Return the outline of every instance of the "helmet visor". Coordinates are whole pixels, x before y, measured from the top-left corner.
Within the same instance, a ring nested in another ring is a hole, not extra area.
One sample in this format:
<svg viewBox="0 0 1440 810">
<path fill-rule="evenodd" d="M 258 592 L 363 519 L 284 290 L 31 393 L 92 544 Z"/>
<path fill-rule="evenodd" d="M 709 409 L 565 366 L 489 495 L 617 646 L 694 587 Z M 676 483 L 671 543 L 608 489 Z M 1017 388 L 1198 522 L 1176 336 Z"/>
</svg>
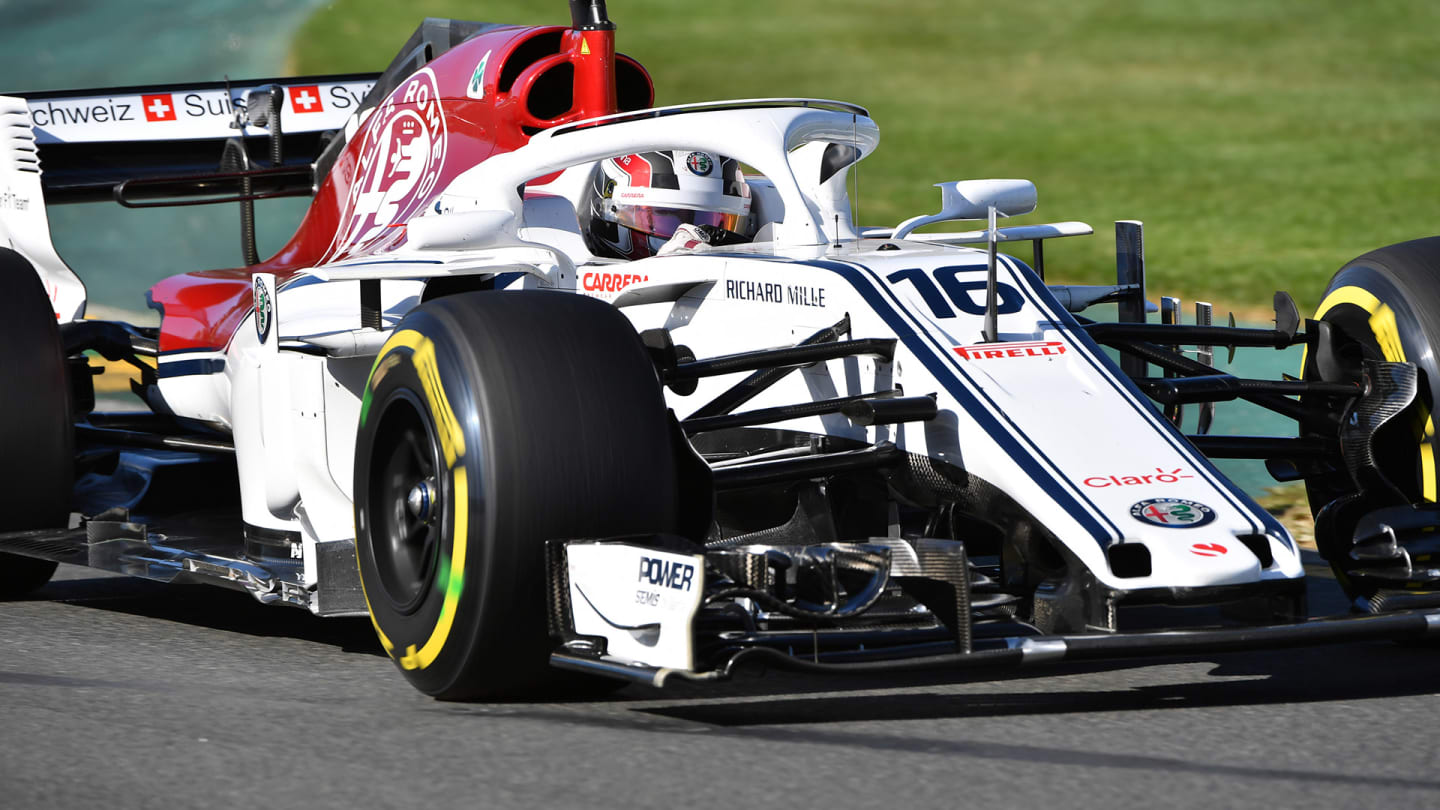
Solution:
<svg viewBox="0 0 1440 810">
<path fill-rule="evenodd" d="M 617 206 L 616 215 L 617 221 L 620 225 L 655 236 L 669 238 L 683 225 L 708 225 L 739 233 L 746 216 L 740 214 L 673 208 L 659 208 L 647 206 L 623 206 Z"/>
</svg>

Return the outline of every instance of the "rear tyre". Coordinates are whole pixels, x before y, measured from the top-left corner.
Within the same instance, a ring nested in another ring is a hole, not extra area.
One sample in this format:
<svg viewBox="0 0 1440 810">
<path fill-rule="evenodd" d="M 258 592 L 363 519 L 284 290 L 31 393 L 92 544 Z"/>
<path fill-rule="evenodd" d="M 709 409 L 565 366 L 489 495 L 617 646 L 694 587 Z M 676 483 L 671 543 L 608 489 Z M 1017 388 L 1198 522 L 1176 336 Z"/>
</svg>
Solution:
<svg viewBox="0 0 1440 810">
<path fill-rule="evenodd" d="M 66 527 L 73 480 L 73 437 L 63 348 L 51 303 L 33 266 L 15 251 L 0 248 L 0 302 L 4 302 L 5 314 L 0 320 L 0 449 L 6 463 L 0 466 L 0 533 Z M 57 567 L 54 562 L 0 553 L 0 598 L 16 598 L 46 583 Z"/>
<path fill-rule="evenodd" d="M 1314 319 L 1328 323 L 1336 335 L 1336 354 L 1344 373 L 1358 382 L 1361 360 L 1412 362 L 1418 369 L 1416 401 L 1378 430 L 1372 445 L 1382 473 L 1408 503 L 1437 502 L 1434 407 L 1440 390 L 1440 236 L 1391 245 L 1360 256 L 1347 264 L 1332 278 Z M 1318 516 L 1329 507 L 1323 521 L 1332 531 L 1317 533 L 1317 543 L 1351 596 L 1368 598 L 1373 595 L 1347 578 L 1342 570 L 1356 520 L 1368 511 L 1394 503 L 1369 503 L 1353 497 L 1354 485 L 1345 469 L 1307 478 L 1306 483 L 1312 511 Z M 1305 380 L 1321 379 L 1314 352 L 1308 352 L 1302 374 Z"/>
<path fill-rule="evenodd" d="M 402 320 L 378 357 L 363 396 L 355 469 L 357 555 L 366 599 L 381 642 L 414 687 L 443 700 L 510 697 L 582 686 L 571 676 L 549 668 L 544 540 L 649 533 L 680 533 L 682 523 L 675 440 L 653 365 L 632 326 L 616 309 L 595 300 L 558 292 L 480 292 L 448 296 L 420 305 Z"/>
</svg>

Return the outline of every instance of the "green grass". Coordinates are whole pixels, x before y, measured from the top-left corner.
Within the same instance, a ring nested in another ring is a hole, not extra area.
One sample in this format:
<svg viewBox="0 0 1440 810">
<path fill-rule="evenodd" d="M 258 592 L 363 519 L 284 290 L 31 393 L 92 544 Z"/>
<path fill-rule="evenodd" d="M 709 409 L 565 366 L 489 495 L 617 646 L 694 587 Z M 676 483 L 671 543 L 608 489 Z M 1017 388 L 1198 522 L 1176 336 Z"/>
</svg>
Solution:
<svg viewBox="0 0 1440 810">
<path fill-rule="evenodd" d="M 740 0 L 706 5 L 660 0 L 611 0 L 620 50 L 642 61 L 655 77 L 658 104 L 758 96 L 819 96 L 867 105 L 882 131 L 882 146 L 860 169 L 862 223 L 885 224 L 937 209 L 936 181 L 987 177 L 1028 177 L 1041 191 L 1038 212 L 1015 223 L 1078 219 L 1094 225 L 1098 235 L 1051 244 L 1046 257 L 1052 279 L 1091 284 L 1114 278 L 1113 220 L 1145 220 L 1151 293 L 1207 299 L 1254 313 L 1276 288 L 1291 290 L 1304 310 L 1314 306 L 1330 275 L 1350 258 L 1383 244 L 1440 233 L 1440 74 L 1433 59 L 1440 5 L 1432 2 L 1325 0 L 1142 0 L 1098 2 L 1039 0 L 1008 4 L 967 0 L 912 0 L 897 6 L 854 0 Z M 568 23 L 567 6 L 559 0 L 419 0 L 402 4 L 378 0 L 335 0 L 300 31 L 292 67 L 300 73 L 382 69 L 422 15 L 532 24 Z"/>
</svg>

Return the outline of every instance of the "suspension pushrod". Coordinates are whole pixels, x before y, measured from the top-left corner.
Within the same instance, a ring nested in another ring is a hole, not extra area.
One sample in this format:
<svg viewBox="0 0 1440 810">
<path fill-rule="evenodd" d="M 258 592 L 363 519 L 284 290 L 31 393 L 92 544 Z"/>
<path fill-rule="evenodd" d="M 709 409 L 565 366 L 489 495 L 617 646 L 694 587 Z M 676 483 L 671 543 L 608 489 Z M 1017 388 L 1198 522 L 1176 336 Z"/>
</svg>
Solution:
<svg viewBox="0 0 1440 810">
<path fill-rule="evenodd" d="M 1210 458 L 1262 459 L 1319 459 L 1335 457 L 1339 454 L 1338 441 L 1316 437 L 1294 438 L 1258 436 L 1190 435 L 1188 439 L 1204 454 Z"/>
<path fill-rule="evenodd" d="M 1319 432 L 1330 432 L 1339 424 L 1335 416 L 1305 407 L 1299 402 L 1276 394 L 1242 392 L 1237 397 L 1279 414 L 1295 420 L 1308 428 L 1312 428 Z M 1114 347 L 1167 369 L 1191 376 L 1209 376 L 1215 374 L 1212 367 L 1144 341 L 1125 341 L 1117 340 L 1109 343 Z"/>
<path fill-rule="evenodd" d="M 1189 325 L 1180 324 L 1120 323 L 1090 323 L 1082 326 L 1092 338 L 1101 343 L 1116 341 L 1139 340 L 1169 344 L 1237 346 L 1285 348 L 1289 346 L 1307 342 L 1307 335 L 1303 333 L 1290 334 L 1281 330 L 1237 327 Z"/>
<path fill-rule="evenodd" d="M 722 375 L 736 372 L 775 368 L 800 367 L 830 360 L 863 355 L 876 356 L 888 361 L 893 358 L 896 340 L 888 338 L 865 338 L 854 340 L 740 353 L 679 364 L 667 374 L 667 379 L 689 379 Z"/>
<path fill-rule="evenodd" d="M 900 390 L 892 390 L 876 393 L 822 400 L 805 403 L 759 409 L 738 413 L 707 417 L 687 419 L 680 424 L 688 436 L 701 432 L 748 426 L 768 424 L 795 418 L 840 413 L 845 406 L 869 400 L 882 399 L 899 396 Z"/>
<path fill-rule="evenodd" d="M 846 451 L 717 468 L 713 470 L 715 489 L 721 490 L 773 484 L 782 482 L 824 477 L 843 473 L 892 467 L 904 462 L 905 452 L 887 442 L 875 446 L 852 451 Z"/>
<path fill-rule="evenodd" d="M 1148 395 L 1164 404 L 1231 401 L 1246 393 L 1287 395 L 1314 394 L 1328 396 L 1355 397 L 1362 393 L 1360 386 L 1352 383 L 1311 382 L 1283 380 L 1277 381 L 1239 378 L 1226 374 L 1214 374 L 1203 376 L 1135 379 L 1137 386 Z"/>
<path fill-rule="evenodd" d="M 753 373 L 731 387 L 691 414 L 691 419 L 695 419 L 727 414 L 755 397 L 794 371 L 794 367 L 771 367 Z M 834 342 L 851 331 L 848 313 L 840 321 L 809 336 L 797 345 L 808 346 Z"/>
</svg>

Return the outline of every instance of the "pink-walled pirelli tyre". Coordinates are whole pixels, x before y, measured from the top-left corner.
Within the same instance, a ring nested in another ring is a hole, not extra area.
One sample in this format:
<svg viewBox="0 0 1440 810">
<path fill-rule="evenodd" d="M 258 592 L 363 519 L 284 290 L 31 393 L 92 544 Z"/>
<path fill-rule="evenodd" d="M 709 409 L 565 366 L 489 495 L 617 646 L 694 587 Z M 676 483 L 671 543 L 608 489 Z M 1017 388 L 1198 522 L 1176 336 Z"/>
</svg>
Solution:
<svg viewBox="0 0 1440 810">
<path fill-rule="evenodd" d="M 629 322 L 609 304 L 562 292 L 480 292 L 451 295 L 425 303 L 405 316 L 378 355 L 364 394 L 356 452 L 355 497 L 358 563 L 366 598 L 381 643 L 413 686 L 441 699 L 500 698 L 594 687 L 549 667 L 544 542 L 549 539 L 678 532 L 681 524 L 675 449 L 662 393 L 650 358 Z"/>
<path fill-rule="evenodd" d="M 1378 430 L 1371 444 L 1381 472 L 1406 503 L 1437 502 L 1437 466 L 1434 406 L 1440 394 L 1440 261 L 1440 236 L 1391 245 L 1365 254 L 1344 265 L 1331 280 L 1314 319 L 1327 322 L 1336 336 L 1334 353 L 1344 373 L 1358 382 L 1361 360 L 1409 362 L 1418 366 L 1417 392 L 1413 404 Z M 1343 500 L 1355 487 L 1343 467 L 1332 473 L 1310 476 L 1306 481 L 1311 507 L 1317 514 L 1329 504 L 1343 505 L 1329 533 L 1316 532 L 1321 554 L 1333 562 L 1343 563 L 1349 550 L 1348 540 L 1356 518 L 1371 509 L 1394 504 Z M 1302 375 L 1306 380 L 1322 377 L 1314 352 L 1307 352 Z M 1354 584 L 1337 565 L 1337 575 L 1351 597 L 1370 595 Z"/>
<path fill-rule="evenodd" d="M 0 388 L 0 500 L 0 532 L 64 527 L 68 520 L 73 477 L 73 435 L 63 349 L 53 309 L 40 280 L 31 264 L 13 250 L 0 249 Z M 0 599 L 20 596 L 48 582 L 56 567 L 56 563 L 0 552 Z"/>
</svg>

